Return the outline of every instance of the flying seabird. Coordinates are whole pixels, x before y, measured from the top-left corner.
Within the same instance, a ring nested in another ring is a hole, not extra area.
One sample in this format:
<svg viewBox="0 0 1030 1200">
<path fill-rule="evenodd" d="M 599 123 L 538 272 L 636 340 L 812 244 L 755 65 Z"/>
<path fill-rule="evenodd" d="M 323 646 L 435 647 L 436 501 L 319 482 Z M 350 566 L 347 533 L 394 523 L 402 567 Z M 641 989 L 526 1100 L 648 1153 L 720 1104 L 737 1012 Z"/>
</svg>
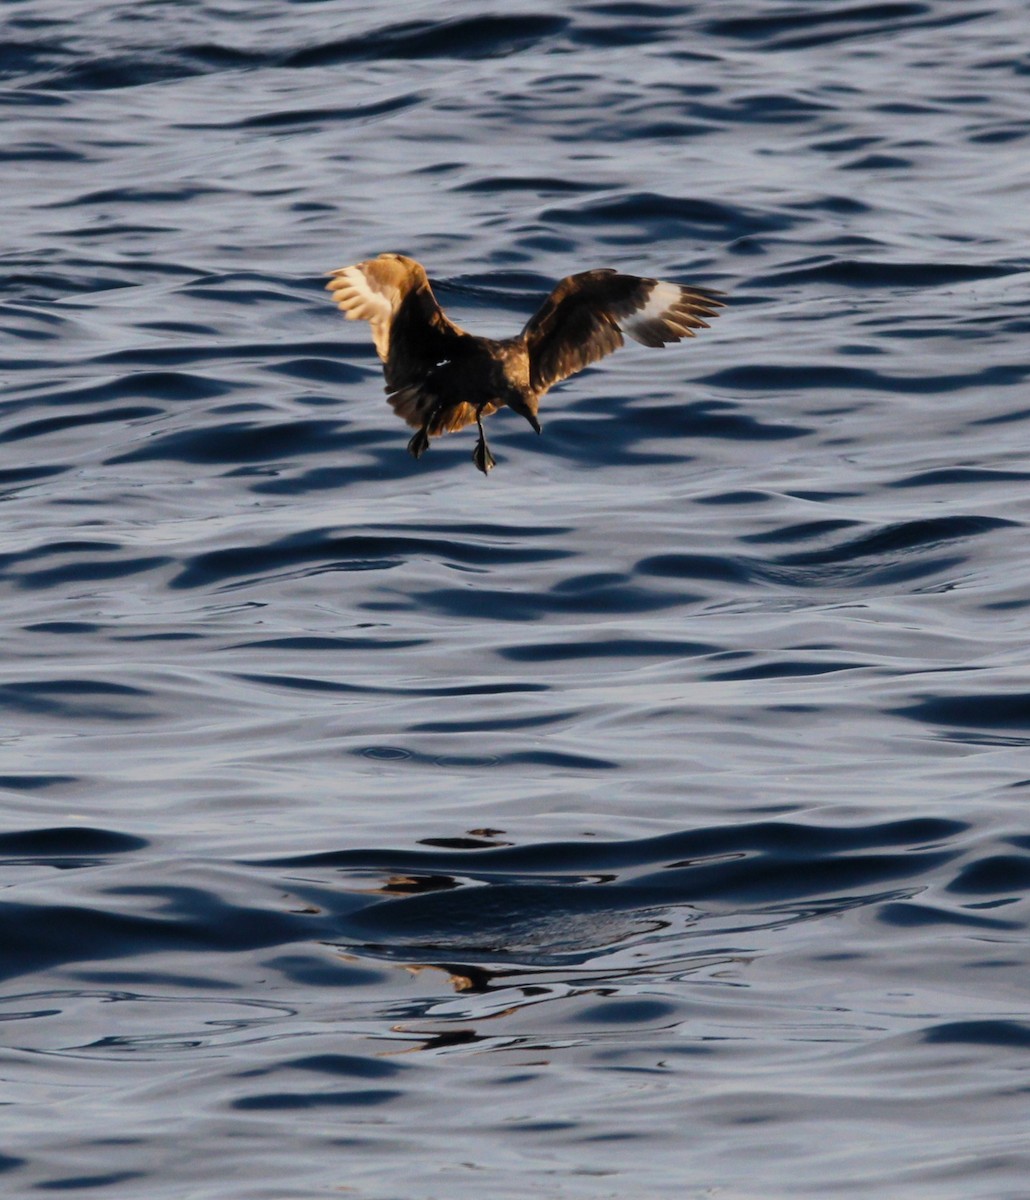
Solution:
<svg viewBox="0 0 1030 1200">
<path fill-rule="evenodd" d="M 433 295 L 426 272 L 419 262 L 400 254 L 388 253 L 331 272 L 327 288 L 347 319 L 369 320 L 376 349 L 383 363 L 388 401 L 396 414 L 417 430 L 407 448 L 417 460 L 429 446 L 429 439 L 476 423 L 480 434 L 472 459 L 484 475 L 496 464 L 483 432 L 482 417 L 506 405 L 525 418 L 539 435 L 541 427 L 537 418 L 539 400 L 551 387 L 624 345 L 623 333 L 646 346 L 659 346 L 693 336 L 723 304 L 706 291 L 602 268 L 564 277 L 517 336 L 500 340 L 471 335 L 449 320 Z"/>
</svg>

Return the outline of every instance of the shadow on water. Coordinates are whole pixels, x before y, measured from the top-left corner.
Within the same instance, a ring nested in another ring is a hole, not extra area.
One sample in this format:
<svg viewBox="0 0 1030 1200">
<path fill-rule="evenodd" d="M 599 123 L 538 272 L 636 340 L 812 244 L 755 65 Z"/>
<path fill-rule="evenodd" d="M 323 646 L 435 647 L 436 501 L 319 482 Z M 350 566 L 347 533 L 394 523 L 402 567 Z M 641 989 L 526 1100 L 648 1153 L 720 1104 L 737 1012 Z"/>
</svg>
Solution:
<svg viewBox="0 0 1030 1200">
<path fill-rule="evenodd" d="M 340 945 L 356 954 L 430 964 L 565 968 L 670 937 L 745 936 L 757 929 L 807 920 L 863 905 L 904 904 L 923 886 L 922 879 L 960 854 L 953 844 L 967 828 L 959 822 L 918 818 L 850 829 L 769 822 L 704 829 L 620 843 L 561 842 L 528 846 L 443 850 L 322 853 L 262 863 L 284 871 L 300 895 L 337 915 Z M 342 912 L 337 892 L 312 888 L 304 881 L 329 871 L 340 876 L 350 905 L 355 894 L 389 897 Z"/>
<path fill-rule="evenodd" d="M 915 896 L 964 854 L 961 843 L 969 827 L 958 821 L 926 817 L 851 827 L 770 821 L 716 826 L 643 839 L 503 845 L 493 831 L 418 850 L 342 850 L 234 864 L 200 863 L 186 873 L 174 863 L 166 882 L 159 864 L 147 869 L 145 880 L 121 869 L 114 880 L 107 870 L 119 860 L 151 860 L 147 841 L 95 828 L 42 829 L 0 836 L 0 857 L 7 867 L 59 869 L 66 879 L 95 880 L 90 903 L 60 899 L 60 889 L 48 888 L 45 904 L 25 896 L 5 903 L 2 963 L 7 978 L 58 966 L 92 974 L 99 964 L 136 955 L 160 958 L 275 949 L 303 955 L 302 946 L 332 945 L 356 956 L 471 968 L 526 966 L 563 969 L 674 937 L 685 954 L 693 937 L 745 938 L 762 928 L 785 926 L 863 906 L 880 906 L 898 924 L 911 917 Z M 1019 847 L 1011 845 L 961 863 L 953 885 L 957 895 L 973 893 L 979 902 L 996 887 L 1004 893 L 1023 877 Z M 951 917 L 941 909 L 939 919 L 992 927 L 998 919 L 962 909 Z M 284 889 L 291 900 L 269 898 L 263 878 L 281 898 Z M 194 970 L 218 970 L 195 960 Z"/>
</svg>

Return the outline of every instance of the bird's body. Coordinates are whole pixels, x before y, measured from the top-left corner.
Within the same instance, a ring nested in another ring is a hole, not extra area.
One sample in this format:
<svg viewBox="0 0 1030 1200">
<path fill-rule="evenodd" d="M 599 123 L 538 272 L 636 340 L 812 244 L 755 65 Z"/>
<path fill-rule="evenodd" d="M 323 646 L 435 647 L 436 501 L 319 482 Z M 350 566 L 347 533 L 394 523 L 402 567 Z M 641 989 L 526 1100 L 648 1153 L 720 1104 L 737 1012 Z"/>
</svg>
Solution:
<svg viewBox="0 0 1030 1200">
<path fill-rule="evenodd" d="M 368 319 L 384 371 L 389 403 L 400 417 L 417 430 L 407 446 L 416 459 L 428 448 L 429 439 L 477 423 L 480 435 L 473 458 L 484 475 L 495 465 L 482 429 L 482 418 L 507 404 L 540 432 L 537 414 L 540 400 L 550 387 L 623 345 L 623 332 L 644 345 L 659 346 L 694 334 L 722 305 L 712 294 L 661 281 L 620 274 L 607 268 L 565 277 L 517 336 L 499 340 L 470 335 L 448 319 L 437 303 L 422 265 L 399 254 L 387 254 L 332 272 L 327 288 L 348 319 Z"/>
</svg>

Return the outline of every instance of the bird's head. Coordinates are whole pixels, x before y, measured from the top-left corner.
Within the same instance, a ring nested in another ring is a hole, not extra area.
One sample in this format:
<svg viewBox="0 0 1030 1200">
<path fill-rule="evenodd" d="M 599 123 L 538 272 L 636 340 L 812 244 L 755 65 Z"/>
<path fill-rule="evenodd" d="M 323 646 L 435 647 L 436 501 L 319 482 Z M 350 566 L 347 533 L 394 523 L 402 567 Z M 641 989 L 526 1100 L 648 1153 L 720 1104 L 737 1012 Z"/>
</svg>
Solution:
<svg viewBox="0 0 1030 1200">
<path fill-rule="evenodd" d="M 509 406 L 529 423 L 537 434 L 541 434 L 541 427 L 537 417 L 538 407 L 538 398 L 530 393 L 528 396 L 516 395 L 508 400 Z"/>
<path fill-rule="evenodd" d="M 382 261 L 395 262 L 405 267 L 418 266 L 417 261 L 405 255 L 393 252 L 385 252 L 378 255 L 377 258 Z"/>
</svg>

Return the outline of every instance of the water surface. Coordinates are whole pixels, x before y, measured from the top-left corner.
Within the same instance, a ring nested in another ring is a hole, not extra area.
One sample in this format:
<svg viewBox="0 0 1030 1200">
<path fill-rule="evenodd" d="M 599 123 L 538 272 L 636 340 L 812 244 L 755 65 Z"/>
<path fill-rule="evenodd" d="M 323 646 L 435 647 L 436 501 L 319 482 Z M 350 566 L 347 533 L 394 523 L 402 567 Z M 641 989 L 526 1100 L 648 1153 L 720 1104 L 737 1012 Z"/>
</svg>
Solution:
<svg viewBox="0 0 1030 1200">
<path fill-rule="evenodd" d="M 378 1200 L 498 1197 L 1015 1199 L 1026 1195 L 1028 654 L 1027 65 L 1022 5 L 713 3 L 423 4 L 13 1 L 0 42 L 3 238 L 0 591 L 6 652 L 0 682 L 5 1194 L 248 1200 L 346 1194 Z M 365 327 L 342 322 L 322 290 L 324 272 L 389 248 L 424 260 L 447 312 L 478 333 L 514 333 L 562 274 L 603 265 L 726 290 L 727 312 L 695 342 L 653 353 L 634 345 L 547 396 L 540 439 L 510 413 L 490 419 L 497 471 L 477 474 L 468 430 L 410 460 Z"/>
</svg>

